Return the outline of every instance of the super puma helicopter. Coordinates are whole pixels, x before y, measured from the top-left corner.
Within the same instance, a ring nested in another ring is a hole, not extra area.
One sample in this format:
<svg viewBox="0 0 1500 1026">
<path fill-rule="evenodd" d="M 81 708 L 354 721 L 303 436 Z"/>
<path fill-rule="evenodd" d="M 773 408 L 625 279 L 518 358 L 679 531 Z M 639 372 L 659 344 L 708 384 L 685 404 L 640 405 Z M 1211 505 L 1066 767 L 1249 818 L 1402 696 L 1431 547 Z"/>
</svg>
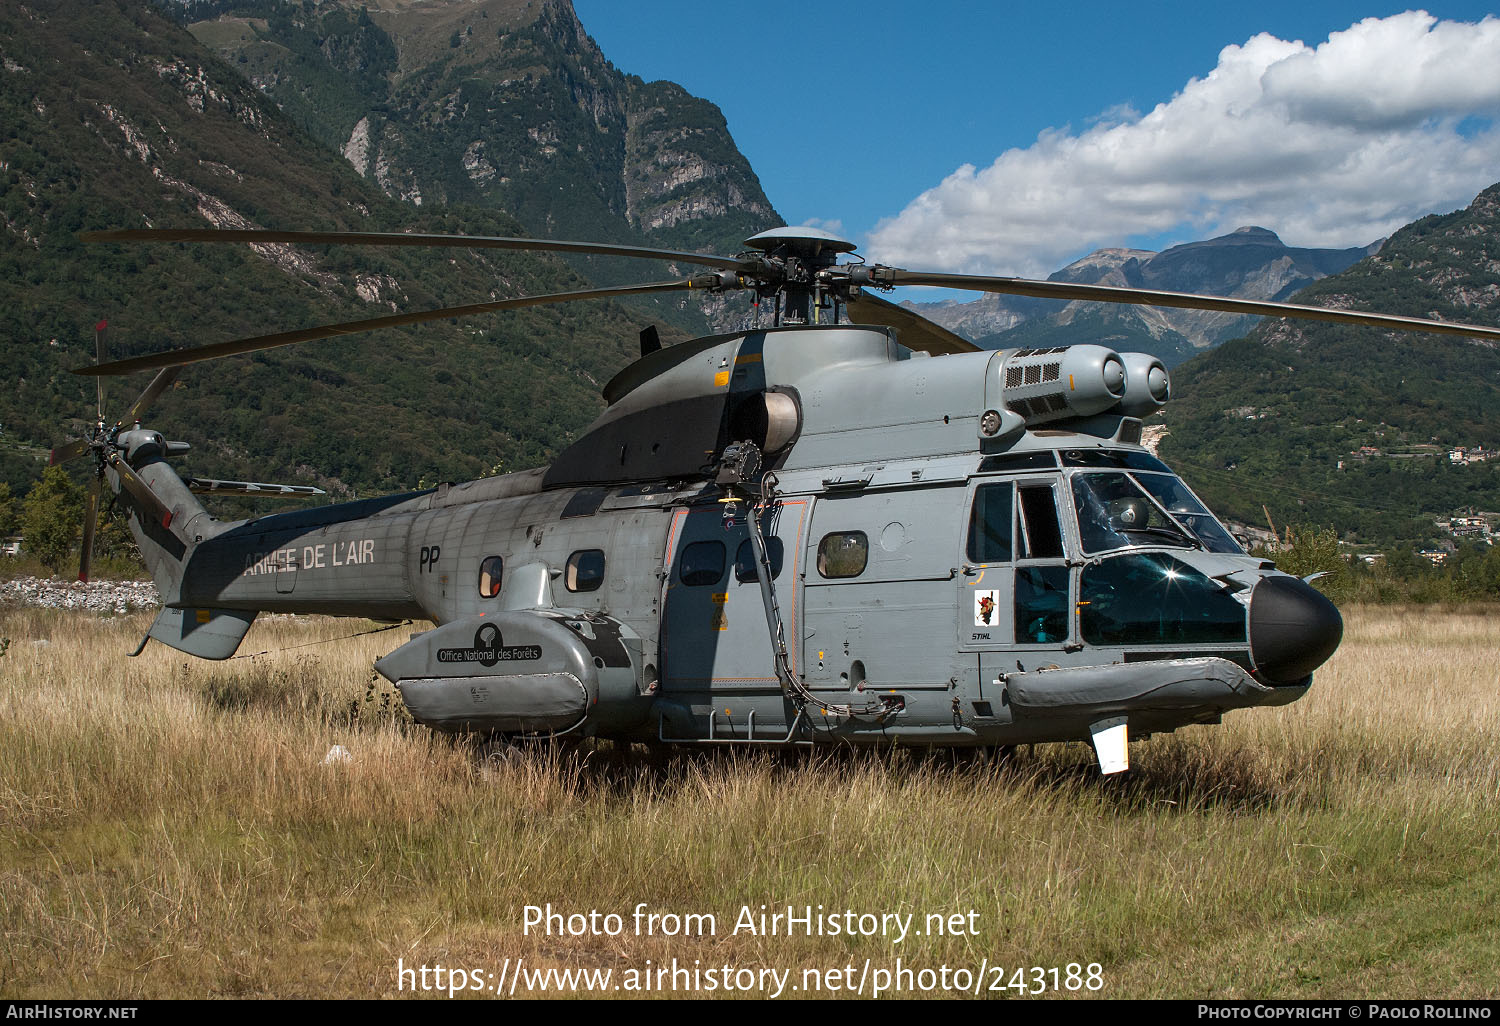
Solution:
<svg viewBox="0 0 1500 1026">
<path fill-rule="evenodd" d="M 449 732 L 775 746 L 827 743 L 987 746 L 1089 740 L 1106 774 L 1128 768 L 1127 739 L 1218 720 L 1228 709 L 1295 702 L 1342 638 L 1339 612 L 1315 588 L 1246 553 L 1173 472 L 1141 445 L 1142 420 L 1170 398 L 1168 371 L 1155 357 L 1092 345 L 990 353 L 872 292 L 902 285 L 1296 317 L 1496 339 L 1500 330 L 1352 311 L 1023 279 L 932 273 L 840 260 L 854 245 L 813 228 L 762 232 L 735 258 L 593 243 L 485 237 L 248 230 L 140 230 L 92 233 L 85 240 L 448 246 L 631 256 L 710 268 L 680 280 L 527 297 L 379 318 L 189 348 L 80 368 L 87 376 L 159 371 L 125 419 L 54 451 L 54 462 L 91 455 L 97 470 L 86 529 L 91 536 L 101 484 L 115 493 L 165 604 L 147 637 L 205 659 L 229 658 L 260 610 L 434 622 L 376 663 L 418 721 Z M 548 467 L 431 490 L 223 523 L 195 500 L 193 490 L 263 495 L 279 486 L 181 479 L 166 459 L 188 448 L 140 425 L 143 415 L 188 363 L 371 329 L 588 298 L 689 290 L 750 290 L 769 305 L 773 324 L 661 348 L 652 328 L 642 333 L 642 355 L 605 385 L 606 412 Z"/>
</svg>

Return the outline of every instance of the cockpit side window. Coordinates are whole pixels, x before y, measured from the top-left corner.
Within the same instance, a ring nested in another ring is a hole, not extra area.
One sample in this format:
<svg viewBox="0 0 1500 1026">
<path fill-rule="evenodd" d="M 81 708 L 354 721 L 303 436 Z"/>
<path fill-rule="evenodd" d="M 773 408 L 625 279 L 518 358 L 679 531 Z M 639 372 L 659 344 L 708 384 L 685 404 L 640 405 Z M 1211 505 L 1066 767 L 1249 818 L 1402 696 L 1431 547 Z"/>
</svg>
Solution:
<svg viewBox="0 0 1500 1026">
<path fill-rule="evenodd" d="M 1064 565 L 1034 565 L 1017 568 L 1015 579 L 1015 638 L 1019 644 L 1055 644 L 1066 640 L 1068 635 L 1069 569 Z"/>
<path fill-rule="evenodd" d="M 1018 557 L 1036 559 L 1064 557 L 1063 541 L 1053 489 L 1050 485 L 1020 485 L 1019 490 L 1021 519 L 1024 532 Z"/>
<path fill-rule="evenodd" d="M 1013 485 L 1008 482 L 983 485 L 976 490 L 972 507 L 967 546 L 967 558 L 975 564 L 1010 562 L 1012 558 L 1013 505 L 1012 501 Z"/>
</svg>

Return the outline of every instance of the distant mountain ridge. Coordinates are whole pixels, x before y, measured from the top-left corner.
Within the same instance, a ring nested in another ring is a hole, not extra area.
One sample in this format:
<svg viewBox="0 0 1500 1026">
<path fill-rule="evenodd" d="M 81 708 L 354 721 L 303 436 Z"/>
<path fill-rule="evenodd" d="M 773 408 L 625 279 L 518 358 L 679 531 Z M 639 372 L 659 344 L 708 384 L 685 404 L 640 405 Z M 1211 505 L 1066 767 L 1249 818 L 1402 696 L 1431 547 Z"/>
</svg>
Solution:
<svg viewBox="0 0 1500 1026">
<path fill-rule="evenodd" d="M 1162 252 L 1114 248 L 1098 250 L 1050 275 L 1049 280 L 1279 301 L 1319 279 L 1344 270 L 1379 249 L 1384 239 L 1364 248 L 1316 249 L 1287 247 L 1274 231 L 1249 225 L 1217 238 L 1174 246 Z M 1007 297 L 986 297 L 973 303 L 906 304 L 987 348 L 1043 347 L 1089 342 L 1153 353 L 1172 366 L 1207 348 L 1244 333 L 1258 318 L 1223 313 L 1075 302 L 1060 307 L 1057 302 Z"/>
</svg>

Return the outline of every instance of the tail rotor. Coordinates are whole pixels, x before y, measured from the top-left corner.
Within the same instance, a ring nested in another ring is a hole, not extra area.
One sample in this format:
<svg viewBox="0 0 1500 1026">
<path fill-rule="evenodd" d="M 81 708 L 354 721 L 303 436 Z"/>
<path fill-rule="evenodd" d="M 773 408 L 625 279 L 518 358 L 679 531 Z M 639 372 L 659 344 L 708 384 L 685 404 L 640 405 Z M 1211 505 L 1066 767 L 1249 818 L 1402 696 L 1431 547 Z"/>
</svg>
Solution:
<svg viewBox="0 0 1500 1026">
<path fill-rule="evenodd" d="M 49 465 L 60 465 L 90 455 L 94 465 L 87 491 L 78 581 L 89 581 L 101 497 L 107 467 L 114 470 L 122 485 L 143 509 L 164 526 L 170 524 L 173 513 L 126 462 L 120 436 L 123 431 L 139 427 L 141 419 L 160 396 L 174 384 L 181 370 L 179 365 L 160 370 L 123 419 L 110 425 L 104 414 L 105 403 L 103 377 L 97 378 L 96 418 L 86 437 L 54 448 L 50 453 Z M 95 326 L 96 367 L 106 362 L 108 322 L 101 320 Z M 180 443 L 170 443 L 173 452 Z"/>
</svg>

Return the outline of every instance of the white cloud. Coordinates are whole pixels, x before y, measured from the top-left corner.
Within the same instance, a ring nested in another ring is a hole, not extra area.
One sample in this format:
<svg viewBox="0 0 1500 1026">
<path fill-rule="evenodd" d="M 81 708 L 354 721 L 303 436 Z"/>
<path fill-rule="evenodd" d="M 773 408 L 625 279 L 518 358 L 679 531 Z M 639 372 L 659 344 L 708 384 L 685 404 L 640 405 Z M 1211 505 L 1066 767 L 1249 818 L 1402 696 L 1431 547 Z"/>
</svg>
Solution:
<svg viewBox="0 0 1500 1026">
<path fill-rule="evenodd" d="M 865 250 L 874 259 L 906 267 L 1041 276 L 1089 250 L 1176 230 L 1202 238 L 1251 224 L 1272 228 L 1290 245 L 1342 247 L 1367 244 L 1425 213 L 1459 208 L 1500 177 L 1500 20 L 1490 15 L 1477 24 L 1440 22 L 1423 11 L 1365 20 L 1314 48 L 1262 34 L 1222 50 L 1213 72 L 1190 81 L 1170 101 L 1143 115 L 1115 108 L 1082 133 L 1049 129 L 1030 147 L 1005 151 L 987 168 L 964 165 L 873 230 Z"/>
<path fill-rule="evenodd" d="M 841 219 L 824 219 L 813 217 L 805 220 L 801 226 L 815 228 L 827 232 L 836 236 L 843 237 L 845 228 Z"/>
</svg>

